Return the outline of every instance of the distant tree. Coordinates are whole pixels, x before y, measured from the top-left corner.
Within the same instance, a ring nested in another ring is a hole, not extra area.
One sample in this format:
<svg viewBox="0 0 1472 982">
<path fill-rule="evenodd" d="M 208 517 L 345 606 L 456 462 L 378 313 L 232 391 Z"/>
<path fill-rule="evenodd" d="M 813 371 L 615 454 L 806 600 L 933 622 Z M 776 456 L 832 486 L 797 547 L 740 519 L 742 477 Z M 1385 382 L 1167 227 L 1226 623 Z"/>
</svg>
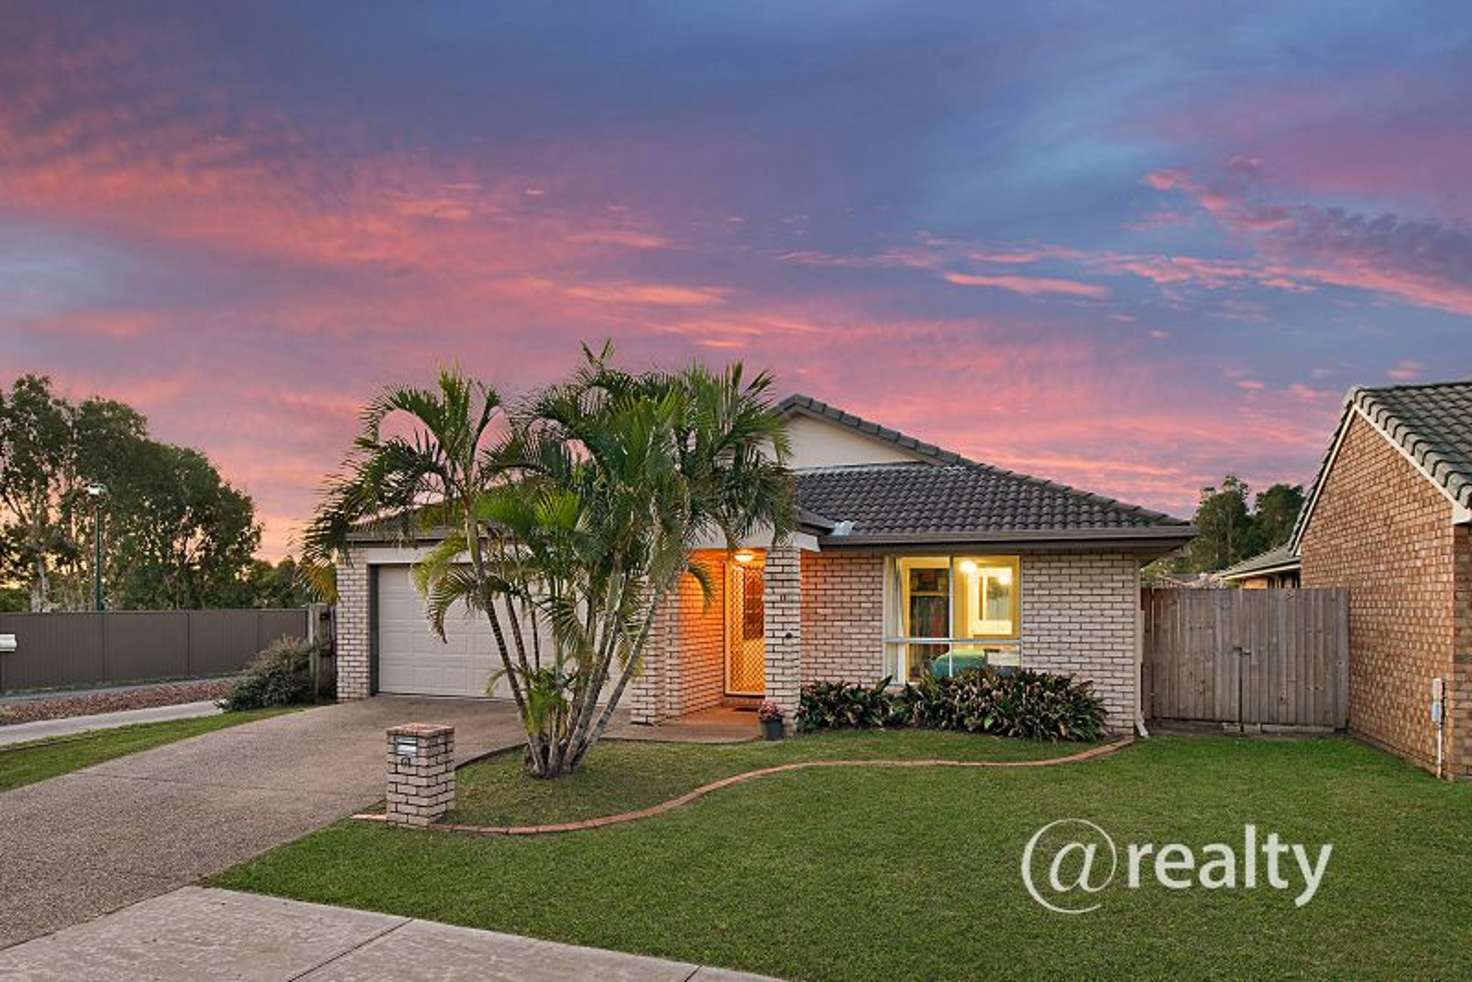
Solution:
<svg viewBox="0 0 1472 982">
<path fill-rule="evenodd" d="M 1219 487 L 1203 488 L 1194 521 L 1199 534 L 1186 549 L 1183 557 L 1172 560 L 1170 567 L 1160 566 L 1155 572 L 1215 572 L 1264 551 L 1285 544 L 1290 537 L 1304 498 L 1302 486 L 1278 483 L 1252 497 L 1250 487 L 1235 475 L 1227 474 Z"/>
<path fill-rule="evenodd" d="M 67 406 L 70 424 L 69 441 L 60 479 L 59 523 L 62 530 L 54 561 L 59 574 L 50 599 L 54 606 L 72 610 L 90 609 L 93 601 L 93 541 L 98 510 L 86 490 L 89 485 L 100 484 L 109 490 L 101 503 L 103 541 L 109 546 L 112 518 L 128 505 L 127 491 L 133 475 L 149 451 L 146 418 L 129 406 L 112 400 L 89 398 L 74 408 Z M 104 569 L 104 578 L 109 585 L 115 578 L 115 569 Z M 105 557 L 114 558 L 110 547 L 104 549 Z M 105 564 L 116 568 L 115 561 Z"/>
<path fill-rule="evenodd" d="M 248 575 L 261 534 L 251 499 L 225 482 L 211 462 L 198 451 L 149 441 L 110 497 L 106 523 L 107 569 L 114 605 L 134 609 L 158 609 L 230 606 L 239 595 L 239 585 Z"/>
<path fill-rule="evenodd" d="M 128 608 L 214 606 L 233 595 L 247 574 L 260 536 L 251 499 L 226 483 L 210 461 L 199 452 L 150 440 L 144 416 L 121 402 L 92 398 L 75 405 L 54 394 L 45 376 L 25 375 L 15 381 L 8 394 L 0 388 L 0 579 L 24 585 L 30 610 L 87 609 L 92 604 L 93 552 L 97 510 L 85 489 L 96 482 L 108 489 L 101 506 L 105 592 L 110 606 Z"/>
<path fill-rule="evenodd" d="M 0 510 L 0 535 L 6 546 L 0 552 L 8 562 L 4 573 L 28 585 L 29 605 L 32 610 L 47 610 L 50 600 L 53 557 L 67 546 L 61 523 L 64 472 L 70 455 L 71 407 L 51 393 L 49 378 L 26 374 L 15 380 L 8 395 L 0 389 Z"/>
<path fill-rule="evenodd" d="M 1187 554 L 1191 570 L 1212 571 L 1234 564 L 1252 554 L 1253 532 L 1248 503 L 1250 490 L 1236 475 L 1227 474 L 1220 487 L 1208 486 L 1202 490 L 1194 521 L 1198 534 L 1188 547 Z"/>
<path fill-rule="evenodd" d="M 304 606 L 314 601 L 315 596 L 305 571 L 290 555 L 275 564 L 259 559 L 253 561 L 240 587 L 239 598 L 232 606 L 267 608 L 291 608 Z"/>
<path fill-rule="evenodd" d="M 1290 537 L 1304 502 L 1304 486 L 1277 483 L 1257 495 L 1254 504 L 1253 522 L 1259 551 L 1275 548 L 1285 544 Z"/>
</svg>

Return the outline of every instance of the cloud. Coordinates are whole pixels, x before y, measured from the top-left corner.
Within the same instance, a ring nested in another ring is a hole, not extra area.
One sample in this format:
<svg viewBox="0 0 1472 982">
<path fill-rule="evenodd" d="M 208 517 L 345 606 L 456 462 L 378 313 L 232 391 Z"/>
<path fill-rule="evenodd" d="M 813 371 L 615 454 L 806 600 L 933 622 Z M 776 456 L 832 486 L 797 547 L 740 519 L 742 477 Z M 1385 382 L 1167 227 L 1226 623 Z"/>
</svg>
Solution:
<svg viewBox="0 0 1472 982">
<path fill-rule="evenodd" d="M 1107 298 L 1111 293 L 1107 286 L 1057 278 L 1016 275 L 988 275 L 947 272 L 943 278 L 948 282 L 962 286 L 989 287 L 1005 290 L 1026 296 L 1062 296 L 1101 299 Z"/>
<path fill-rule="evenodd" d="M 1424 370 L 1425 365 L 1413 360 L 1402 360 L 1386 372 L 1387 377 L 1398 382 L 1408 382 L 1419 378 Z"/>
<path fill-rule="evenodd" d="M 1472 228 L 1459 223 L 1425 219 L 1407 219 L 1390 213 L 1370 215 L 1306 204 L 1287 206 L 1262 201 L 1262 162 L 1253 159 L 1234 157 L 1211 179 L 1200 179 L 1183 170 L 1160 170 L 1146 176 L 1145 183 L 1156 190 L 1184 194 L 1253 248 L 1257 256 L 1240 264 L 1173 260 L 1181 281 L 1219 287 L 1227 279 L 1246 277 L 1268 287 L 1301 291 L 1324 285 L 1377 292 L 1408 303 L 1472 316 Z"/>
<path fill-rule="evenodd" d="M 724 302 L 729 293 L 726 289 L 706 286 L 700 287 L 672 284 L 624 282 L 580 285 L 566 288 L 565 293 L 569 296 L 601 303 L 636 304 L 663 306 L 705 306 Z"/>
</svg>

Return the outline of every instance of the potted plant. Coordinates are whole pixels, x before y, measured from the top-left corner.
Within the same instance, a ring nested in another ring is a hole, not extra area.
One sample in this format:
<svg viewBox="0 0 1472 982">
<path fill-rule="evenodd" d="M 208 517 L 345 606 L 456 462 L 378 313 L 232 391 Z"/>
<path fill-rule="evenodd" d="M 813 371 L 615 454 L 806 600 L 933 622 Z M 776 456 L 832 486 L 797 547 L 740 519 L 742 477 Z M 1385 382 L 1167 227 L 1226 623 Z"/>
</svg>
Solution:
<svg viewBox="0 0 1472 982">
<path fill-rule="evenodd" d="M 765 739 L 771 741 L 783 739 L 783 730 L 784 715 L 780 706 L 772 700 L 764 700 L 758 711 L 758 716 Z"/>
</svg>

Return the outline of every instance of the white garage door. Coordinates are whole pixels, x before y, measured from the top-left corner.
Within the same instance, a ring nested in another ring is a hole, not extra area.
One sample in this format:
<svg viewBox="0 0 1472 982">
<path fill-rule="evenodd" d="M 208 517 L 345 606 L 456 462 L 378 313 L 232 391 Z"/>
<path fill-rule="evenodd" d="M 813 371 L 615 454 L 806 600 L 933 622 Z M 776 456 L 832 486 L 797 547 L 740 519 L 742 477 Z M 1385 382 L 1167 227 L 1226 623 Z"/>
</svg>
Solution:
<svg viewBox="0 0 1472 982">
<path fill-rule="evenodd" d="M 446 642 L 433 633 L 425 614 L 425 603 L 411 579 L 409 566 L 378 566 L 377 607 L 379 658 L 378 689 L 383 693 L 468 696 L 486 696 L 489 677 L 503 666 L 486 615 L 458 608 L 445 617 Z M 508 682 L 499 678 L 494 696 L 511 698 Z M 524 625 L 525 637 L 530 645 L 530 632 Z"/>
</svg>

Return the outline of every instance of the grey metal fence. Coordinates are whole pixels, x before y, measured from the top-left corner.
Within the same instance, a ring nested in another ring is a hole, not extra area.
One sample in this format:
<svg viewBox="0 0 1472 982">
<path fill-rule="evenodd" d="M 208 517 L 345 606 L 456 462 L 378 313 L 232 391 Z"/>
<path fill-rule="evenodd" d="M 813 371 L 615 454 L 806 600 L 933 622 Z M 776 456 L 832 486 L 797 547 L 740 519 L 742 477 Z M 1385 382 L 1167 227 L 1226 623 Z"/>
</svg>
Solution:
<svg viewBox="0 0 1472 982">
<path fill-rule="evenodd" d="M 308 609 L 272 609 L 84 612 L 80 613 L 0 613 L 0 635 L 15 635 L 16 651 L 0 653 L 0 692 L 216 675 L 238 670 L 273 641 L 284 636 L 309 637 Z"/>
</svg>

